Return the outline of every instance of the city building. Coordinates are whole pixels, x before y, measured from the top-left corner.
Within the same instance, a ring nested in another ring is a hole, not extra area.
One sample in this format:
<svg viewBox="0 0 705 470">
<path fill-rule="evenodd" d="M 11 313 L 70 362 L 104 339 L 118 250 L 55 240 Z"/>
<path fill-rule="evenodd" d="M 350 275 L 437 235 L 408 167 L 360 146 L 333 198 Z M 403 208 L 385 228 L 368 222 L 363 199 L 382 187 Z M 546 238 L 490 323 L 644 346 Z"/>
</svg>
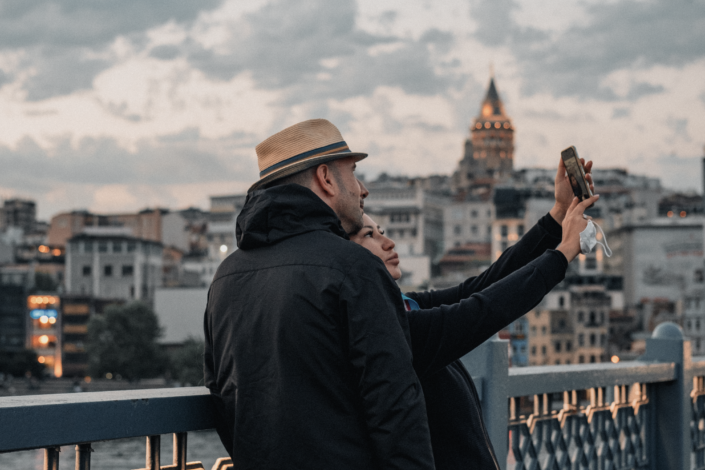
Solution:
<svg viewBox="0 0 705 470">
<path fill-rule="evenodd" d="M 476 189 L 483 188 L 511 175 L 513 168 L 514 146 L 514 128 L 510 119 L 506 113 L 495 84 L 494 77 L 491 77 L 488 89 L 480 110 L 480 114 L 474 119 L 470 129 L 470 135 L 465 142 L 464 155 L 452 179 L 453 193 L 472 193 Z"/>
<path fill-rule="evenodd" d="M 34 231 L 36 222 L 36 204 L 33 200 L 19 199 L 8 199 L 4 201 L 3 206 L 0 210 L 0 232 L 4 232 L 8 227 L 15 227 L 20 229 L 26 234 Z"/>
<path fill-rule="evenodd" d="M 604 260 L 606 272 L 624 276 L 624 301 L 629 306 L 659 299 L 663 299 L 674 302 L 682 301 L 696 309 L 696 305 L 703 305 L 705 285 L 703 259 L 703 219 L 692 217 L 674 216 L 670 218 L 660 218 L 637 224 L 622 226 L 607 233 L 609 244 L 613 252 L 613 256 Z"/>
<path fill-rule="evenodd" d="M 56 377 L 61 377 L 63 373 L 61 347 L 61 332 L 60 299 L 57 295 L 43 294 L 34 294 L 26 297 L 26 305 L 29 318 L 28 339 L 27 344 L 37 355 L 38 362 L 44 365 L 48 373 Z"/>
<path fill-rule="evenodd" d="M 460 201 L 452 200 L 443 208 L 444 244 L 444 251 L 470 243 L 491 243 L 492 235 L 492 226 L 494 219 L 494 206 L 492 201 L 475 195 L 468 194 Z"/>
<path fill-rule="evenodd" d="M 89 364 L 89 360 L 86 351 L 86 342 L 88 330 L 88 324 L 93 315 L 104 313 L 106 306 L 124 303 L 122 299 L 101 299 L 86 295 L 75 295 L 67 294 L 60 297 L 61 345 L 62 371 L 64 377 L 83 377 L 87 375 Z"/>
<path fill-rule="evenodd" d="M 47 236 L 47 243 L 51 245 L 64 246 L 69 239 L 83 232 L 89 227 L 123 227 L 129 230 L 129 234 L 134 238 L 162 242 L 162 217 L 169 212 L 162 209 L 146 209 L 137 213 L 104 215 L 94 214 L 87 211 L 75 211 L 58 214 L 52 217 Z"/>
<path fill-rule="evenodd" d="M 69 239 L 66 252 L 66 293 L 77 294 L 101 298 L 153 301 L 155 289 L 162 286 L 163 276 L 163 245 L 159 242 L 136 238 L 130 235 L 129 229 L 125 229 L 121 232 L 109 227 L 102 231 L 97 229 L 79 234 Z"/>
<path fill-rule="evenodd" d="M 395 178 L 384 175 L 374 181 L 365 184 L 370 192 L 365 201 L 365 210 L 395 243 L 395 248 L 399 255 L 402 278 L 398 281 L 401 286 L 419 286 L 429 282 L 431 276 L 431 263 L 437 264 L 443 254 L 443 217 L 444 207 L 449 199 L 445 196 L 425 189 L 418 181 L 402 177 Z"/>
<path fill-rule="evenodd" d="M 535 309 L 525 315 L 521 329 L 527 333 L 528 365 L 567 364 L 602 362 L 608 360 L 610 317 L 624 309 L 624 302 L 621 277 L 602 274 L 591 276 L 580 275 L 573 272 L 566 279 L 547 295 Z"/>
<path fill-rule="evenodd" d="M 29 321 L 27 315 L 26 302 L 31 283 L 29 272 L 25 269 L 4 266 L 0 268 L 0 350 L 17 351 L 26 348 L 28 325 Z"/>
</svg>

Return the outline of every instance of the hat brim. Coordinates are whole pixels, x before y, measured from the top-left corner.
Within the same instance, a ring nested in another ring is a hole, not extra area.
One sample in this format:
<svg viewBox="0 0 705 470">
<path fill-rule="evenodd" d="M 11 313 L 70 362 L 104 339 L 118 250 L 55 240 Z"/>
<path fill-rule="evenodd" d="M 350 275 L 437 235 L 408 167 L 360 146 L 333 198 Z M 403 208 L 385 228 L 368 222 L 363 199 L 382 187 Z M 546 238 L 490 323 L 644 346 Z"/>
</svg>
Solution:
<svg viewBox="0 0 705 470">
<path fill-rule="evenodd" d="M 309 168 L 331 161 L 343 158 L 347 158 L 354 157 L 356 162 L 368 157 L 368 153 L 352 152 L 346 152 L 344 153 L 337 153 L 318 156 L 301 161 L 273 172 L 262 178 L 251 186 L 247 192 L 249 193 L 257 189 L 261 189 L 266 185 L 273 182 L 278 179 L 289 176 Z"/>
</svg>

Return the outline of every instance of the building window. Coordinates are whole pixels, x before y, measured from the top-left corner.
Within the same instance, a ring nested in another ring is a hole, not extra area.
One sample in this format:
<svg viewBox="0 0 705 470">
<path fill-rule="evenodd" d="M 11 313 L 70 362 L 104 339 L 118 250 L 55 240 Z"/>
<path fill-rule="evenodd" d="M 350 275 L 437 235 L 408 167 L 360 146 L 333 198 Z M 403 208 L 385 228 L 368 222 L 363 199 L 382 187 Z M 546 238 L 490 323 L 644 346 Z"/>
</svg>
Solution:
<svg viewBox="0 0 705 470">
<path fill-rule="evenodd" d="M 487 227 L 487 235 L 490 236 L 491 236 L 492 232 L 492 228 L 489 224 Z"/>
<path fill-rule="evenodd" d="M 109 252 L 108 251 L 108 242 L 106 241 L 102 241 L 98 242 L 98 252 L 103 253 Z"/>
<path fill-rule="evenodd" d="M 571 341 L 567 341 L 566 344 L 566 351 L 570 352 L 571 350 L 572 352 L 572 343 Z"/>
<path fill-rule="evenodd" d="M 700 320 L 696 320 L 695 325 L 696 331 L 700 331 Z"/>
<path fill-rule="evenodd" d="M 536 346 L 532 346 L 531 349 L 531 355 L 534 356 L 536 355 L 537 351 L 537 350 Z"/>
<path fill-rule="evenodd" d="M 457 235 L 461 235 L 462 233 L 462 226 L 460 225 L 455 225 L 454 228 L 454 234 Z"/>
<path fill-rule="evenodd" d="M 556 353 L 561 352 L 561 345 L 560 341 L 556 341 L 554 344 L 554 349 Z"/>
<path fill-rule="evenodd" d="M 477 218 L 478 214 L 477 210 L 471 210 L 471 217 L 473 218 Z"/>
<path fill-rule="evenodd" d="M 104 276 L 109 277 L 113 275 L 112 265 L 105 265 L 104 268 Z"/>
<path fill-rule="evenodd" d="M 531 336 L 536 336 L 537 330 L 536 326 L 532 326 L 531 329 Z"/>
<path fill-rule="evenodd" d="M 704 274 L 702 269 L 699 269 L 695 271 L 694 275 L 694 279 L 696 283 L 703 283 L 704 281 Z"/>
<path fill-rule="evenodd" d="M 563 308 L 565 304 L 565 300 L 563 296 L 560 296 L 558 300 L 559 306 L 559 307 Z"/>
<path fill-rule="evenodd" d="M 521 224 L 517 226 L 517 233 L 519 237 L 522 237 L 524 234 L 524 226 L 525 225 Z"/>
<path fill-rule="evenodd" d="M 555 361 L 555 365 L 560 365 L 561 363 L 562 362 L 558 359 L 556 360 Z"/>
<path fill-rule="evenodd" d="M 123 265 L 122 268 L 122 276 L 132 276 L 134 270 L 132 265 Z"/>
<path fill-rule="evenodd" d="M 578 361 L 579 363 L 583 363 L 585 362 L 584 357 L 583 355 L 579 355 Z"/>
<path fill-rule="evenodd" d="M 501 244 L 501 250 L 502 252 L 506 250 L 508 247 L 508 243 L 506 241 L 502 241 Z"/>
<path fill-rule="evenodd" d="M 584 334 L 582 333 L 581 332 L 578 336 L 578 343 L 580 347 L 584 346 Z"/>
<path fill-rule="evenodd" d="M 545 356 L 547 352 L 547 349 L 545 345 L 544 346 L 543 345 L 541 349 L 542 351 L 542 355 L 544 355 Z"/>
<path fill-rule="evenodd" d="M 508 226 L 506 225 L 501 225 L 500 228 L 500 233 L 502 237 L 507 237 L 508 235 Z"/>
<path fill-rule="evenodd" d="M 590 363 L 594 363 L 596 362 L 596 358 L 595 355 L 590 355 Z"/>
<path fill-rule="evenodd" d="M 478 233 L 478 227 L 476 225 L 472 225 L 471 228 L 471 232 L 474 236 L 475 235 Z"/>
<path fill-rule="evenodd" d="M 569 360 L 566 360 L 565 364 L 568 365 L 572 364 L 571 363 L 571 360 L 567 359 Z"/>
<path fill-rule="evenodd" d="M 589 323 L 591 324 L 595 324 L 596 320 L 596 315 L 594 311 L 591 311 L 589 314 Z"/>
<path fill-rule="evenodd" d="M 597 269 L 597 262 L 596 258 L 592 257 L 586 257 L 585 262 L 585 269 L 587 269 L 592 270 Z"/>
<path fill-rule="evenodd" d="M 578 322 L 582 323 L 584 320 L 584 315 L 583 311 L 579 311 L 578 314 Z"/>
<path fill-rule="evenodd" d="M 93 251 L 93 245 L 92 241 L 85 241 L 83 247 L 84 245 L 84 253 L 92 253 Z"/>
<path fill-rule="evenodd" d="M 547 331 L 547 327 L 546 326 L 542 326 L 542 335 L 546 335 Z"/>
<path fill-rule="evenodd" d="M 595 346 L 596 344 L 596 335 L 593 333 L 591 333 L 590 336 L 590 346 Z"/>
<path fill-rule="evenodd" d="M 127 245 L 127 251 L 128 253 L 135 252 L 136 250 L 136 243 L 134 242 L 128 242 Z"/>
<path fill-rule="evenodd" d="M 91 274 L 92 269 L 90 265 L 84 265 L 82 268 L 82 272 L 83 276 L 90 276 Z"/>
<path fill-rule="evenodd" d="M 112 252 L 115 253 L 121 253 L 122 251 L 123 245 L 122 247 L 122 242 L 116 241 L 115 240 L 112 244 Z"/>
<path fill-rule="evenodd" d="M 687 331 L 693 330 L 692 329 L 692 322 L 693 321 L 689 320 L 687 322 L 687 328 L 686 326 Z"/>
<path fill-rule="evenodd" d="M 605 346 L 606 340 L 606 336 L 605 334 L 601 334 L 600 337 L 600 344 L 601 346 Z"/>
</svg>

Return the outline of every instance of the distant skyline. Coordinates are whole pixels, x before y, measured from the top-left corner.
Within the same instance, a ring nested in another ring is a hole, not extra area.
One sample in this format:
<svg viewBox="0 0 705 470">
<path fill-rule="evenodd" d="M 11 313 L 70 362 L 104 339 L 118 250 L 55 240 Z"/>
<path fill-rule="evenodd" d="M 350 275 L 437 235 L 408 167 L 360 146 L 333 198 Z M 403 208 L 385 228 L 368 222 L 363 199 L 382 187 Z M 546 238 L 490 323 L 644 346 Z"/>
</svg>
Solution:
<svg viewBox="0 0 705 470">
<path fill-rule="evenodd" d="M 37 200 L 39 219 L 47 220 L 57 212 L 83 208 L 97 212 L 135 211 L 147 207 L 208 207 L 208 196 L 245 191 L 258 176 L 254 146 L 272 133 L 301 120 L 324 117 L 338 125 L 352 149 L 371 153 L 358 170 L 370 179 L 382 172 L 410 175 L 451 174 L 463 154 L 463 143 L 484 95 L 493 63 L 498 91 L 515 126 L 515 167 L 554 167 L 563 148 L 572 144 L 598 167 L 622 167 L 633 173 L 660 177 L 666 188 L 702 191 L 701 159 L 705 142 L 705 10 L 704 0 L 571 0 L 539 4 L 525 0 L 463 0 L 402 2 L 387 0 L 280 0 L 173 2 L 162 3 L 133 0 L 78 3 L 67 0 L 0 1 L 0 198 L 23 197 Z"/>
</svg>

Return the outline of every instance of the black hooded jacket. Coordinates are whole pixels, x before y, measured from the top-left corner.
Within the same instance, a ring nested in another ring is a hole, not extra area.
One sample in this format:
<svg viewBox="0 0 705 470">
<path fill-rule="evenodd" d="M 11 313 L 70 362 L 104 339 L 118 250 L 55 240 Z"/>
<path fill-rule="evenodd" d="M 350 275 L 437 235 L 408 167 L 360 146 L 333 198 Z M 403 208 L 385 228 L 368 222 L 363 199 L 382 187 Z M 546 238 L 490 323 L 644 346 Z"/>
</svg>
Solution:
<svg viewBox="0 0 705 470">
<path fill-rule="evenodd" d="M 413 368 L 408 322 L 399 290 L 380 259 L 348 240 L 335 213 L 311 191 L 298 185 L 287 185 L 251 193 L 237 221 L 238 249 L 219 266 L 211 286 L 204 320 L 205 338 L 205 381 L 218 408 L 217 430 L 237 469 L 433 469 L 434 465 L 422 389 Z"/>
<path fill-rule="evenodd" d="M 480 275 L 469 279 L 456 287 L 428 292 L 412 292 L 405 294 L 415 300 L 421 309 L 407 312 L 410 327 L 415 370 L 420 378 L 425 397 L 435 463 L 438 470 L 485 469 L 500 469 L 484 425 L 479 398 L 471 377 L 459 359 L 531 309 L 564 278 L 568 263 L 563 253 L 552 250 L 561 242 L 562 228 L 550 215 L 546 215 L 512 247 L 508 248 L 492 266 Z"/>
</svg>

